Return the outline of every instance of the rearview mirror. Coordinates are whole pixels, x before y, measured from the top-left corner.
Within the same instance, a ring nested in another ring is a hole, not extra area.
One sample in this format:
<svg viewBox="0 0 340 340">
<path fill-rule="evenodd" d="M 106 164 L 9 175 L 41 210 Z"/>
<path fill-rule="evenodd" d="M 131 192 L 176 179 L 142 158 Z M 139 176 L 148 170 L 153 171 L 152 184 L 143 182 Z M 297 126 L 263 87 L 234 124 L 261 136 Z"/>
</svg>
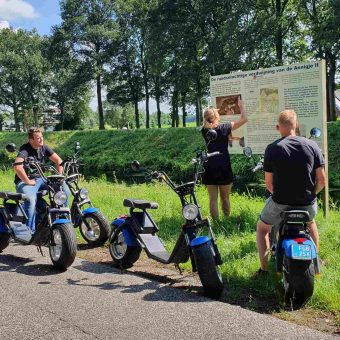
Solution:
<svg viewBox="0 0 340 340">
<path fill-rule="evenodd" d="M 12 153 L 14 153 L 16 150 L 16 145 L 13 143 L 8 143 L 5 148 L 6 148 L 7 152 Z"/>
<path fill-rule="evenodd" d="M 78 142 L 76 142 L 75 146 L 75 150 L 76 152 L 80 150 L 81 146 L 80 148 L 80 143 Z"/>
<path fill-rule="evenodd" d="M 252 155 L 252 151 L 251 147 L 247 146 L 243 148 L 243 153 L 246 157 L 250 158 Z"/>
<path fill-rule="evenodd" d="M 321 130 L 319 128 L 315 127 L 311 129 L 310 132 L 310 137 L 317 138 L 319 138 L 321 135 Z"/>
<path fill-rule="evenodd" d="M 133 161 L 132 161 L 131 165 L 131 169 L 136 172 L 139 171 L 140 167 L 140 165 L 139 161 L 135 160 Z"/>
<path fill-rule="evenodd" d="M 213 129 L 209 129 L 206 134 L 206 137 L 209 142 L 212 141 L 216 140 L 217 138 L 217 132 Z"/>
</svg>

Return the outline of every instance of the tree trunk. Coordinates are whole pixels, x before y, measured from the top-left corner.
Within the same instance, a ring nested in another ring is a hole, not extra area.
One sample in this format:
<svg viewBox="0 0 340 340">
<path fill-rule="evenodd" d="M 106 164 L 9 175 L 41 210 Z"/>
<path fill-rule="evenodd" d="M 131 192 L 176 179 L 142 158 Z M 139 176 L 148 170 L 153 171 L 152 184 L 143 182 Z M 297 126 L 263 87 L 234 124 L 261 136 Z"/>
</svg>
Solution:
<svg viewBox="0 0 340 340">
<path fill-rule="evenodd" d="M 19 115 L 19 111 L 17 106 L 14 106 L 13 109 L 14 116 L 15 128 L 16 132 L 20 132 L 20 128 Z"/>
<path fill-rule="evenodd" d="M 186 127 L 186 119 L 187 115 L 186 110 L 186 94 L 184 91 L 181 95 L 182 111 L 182 119 L 183 127 Z"/>
<path fill-rule="evenodd" d="M 64 106 L 62 105 L 60 105 L 60 130 L 63 130 L 64 128 Z"/>
<path fill-rule="evenodd" d="M 100 130 L 104 130 L 105 128 L 104 122 L 103 107 L 102 103 L 101 86 L 101 76 L 99 75 L 98 74 L 96 78 L 97 88 L 97 92 L 98 106 L 99 124 L 99 128 Z"/>
<path fill-rule="evenodd" d="M 282 15 L 281 10 L 281 0 L 276 0 L 276 22 L 275 41 L 276 51 L 277 65 L 283 65 L 283 45 L 282 26 L 281 19 Z"/>
<path fill-rule="evenodd" d="M 138 103 L 138 99 L 136 99 L 134 100 L 135 116 L 135 124 L 137 129 L 141 128 L 140 127 L 139 116 Z"/>
<path fill-rule="evenodd" d="M 33 124 L 35 127 L 39 127 L 38 111 L 38 109 L 35 105 L 32 109 L 33 117 Z"/>
<path fill-rule="evenodd" d="M 155 98 L 156 99 L 157 115 L 157 122 L 158 128 L 161 128 L 161 116 L 160 101 L 160 97 L 158 92 L 156 90 L 156 94 Z"/>
<path fill-rule="evenodd" d="M 335 83 L 336 63 L 336 59 L 333 54 L 329 53 L 326 53 L 327 67 L 327 121 L 336 121 L 335 99 L 335 88 L 336 90 Z"/>
<path fill-rule="evenodd" d="M 149 91 L 147 81 L 146 79 L 145 86 L 145 93 L 146 109 L 146 128 L 149 128 L 150 126 L 150 120 L 149 103 Z"/>
<path fill-rule="evenodd" d="M 197 73 L 196 82 L 196 120 L 196 125 L 199 126 L 201 125 L 201 119 L 202 108 L 201 99 L 201 85 L 199 75 L 199 73 Z"/>
<path fill-rule="evenodd" d="M 178 108 L 178 90 L 176 89 L 174 89 L 172 97 L 172 127 L 178 127 L 179 123 Z"/>
</svg>

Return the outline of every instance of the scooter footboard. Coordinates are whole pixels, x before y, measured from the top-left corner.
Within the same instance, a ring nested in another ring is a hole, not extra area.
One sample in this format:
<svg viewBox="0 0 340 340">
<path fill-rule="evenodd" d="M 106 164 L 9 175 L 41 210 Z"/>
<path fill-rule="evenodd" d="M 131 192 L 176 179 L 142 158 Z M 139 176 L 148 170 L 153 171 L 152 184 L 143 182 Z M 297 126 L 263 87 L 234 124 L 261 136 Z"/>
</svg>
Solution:
<svg viewBox="0 0 340 340">
<path fill-rule="evenodd" d="M 311 261 L 317 258 L 317 252 L 314 244 L 310 239 L 298 237 L 296 238 L 282 240 L 282 248 L 287 258 L 290 258 L 296 260 L 307 261 Z"/>
</svg>

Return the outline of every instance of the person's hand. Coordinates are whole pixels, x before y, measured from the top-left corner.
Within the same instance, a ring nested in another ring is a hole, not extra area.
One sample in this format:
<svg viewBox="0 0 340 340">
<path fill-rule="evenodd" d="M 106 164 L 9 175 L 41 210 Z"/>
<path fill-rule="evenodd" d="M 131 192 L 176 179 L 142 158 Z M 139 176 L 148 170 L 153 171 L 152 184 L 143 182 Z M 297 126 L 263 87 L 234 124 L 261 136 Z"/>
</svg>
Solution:
<svg viewBox="0 0 340 340">
<path fill-rule="evenodd" d="M 247 117 L 247 115 L 246 115 L 243 101 L 239 98 L 241 97 L 238 97 L 238 106 L 240 109 L 240 111 L 241 117 L 246 119 Z"/>
<path fill-rule="evenodd" d="M 33 186 L 36 184 L 35 180 L 30 180 L 25 184 Z"/>
</svg>

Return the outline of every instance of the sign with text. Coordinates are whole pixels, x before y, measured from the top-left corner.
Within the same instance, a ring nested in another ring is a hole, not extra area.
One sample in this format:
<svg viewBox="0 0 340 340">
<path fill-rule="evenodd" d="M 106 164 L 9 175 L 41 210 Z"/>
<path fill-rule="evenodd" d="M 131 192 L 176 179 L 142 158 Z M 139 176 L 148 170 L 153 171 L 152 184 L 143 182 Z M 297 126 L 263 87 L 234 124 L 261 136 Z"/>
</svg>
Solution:
<svg viewBox="0 0 340 340">
<path fill-rule="evenodd" d="M 242 153 L 244 146 L 250 146 L 255 154 L 263 154 L 266 146 L 281 137 L 275 127 L 278 115 L 284 109 L 293 109 L 297 114 L 299 123 L 298 134 L 309 138 L 310 130 L 314 127 L 318 127 L 322 133 L 320 138 L 316 141 L 324 152 L 327 144 L 326 113 L 326 77 L 324 60 L 306 63 L 289 65 L 243 72 L 238 72 L 210 77 L 210 91 L 213 106 L 219 109 L 221 117 L 221 122 L 238 120 L 240 116 L 240 110 L 238 106 L 238 99 L 242 98 L 249 121 L 240 128 L 233 131 L 229 139 L 230 153 Z"/>
</svg>

